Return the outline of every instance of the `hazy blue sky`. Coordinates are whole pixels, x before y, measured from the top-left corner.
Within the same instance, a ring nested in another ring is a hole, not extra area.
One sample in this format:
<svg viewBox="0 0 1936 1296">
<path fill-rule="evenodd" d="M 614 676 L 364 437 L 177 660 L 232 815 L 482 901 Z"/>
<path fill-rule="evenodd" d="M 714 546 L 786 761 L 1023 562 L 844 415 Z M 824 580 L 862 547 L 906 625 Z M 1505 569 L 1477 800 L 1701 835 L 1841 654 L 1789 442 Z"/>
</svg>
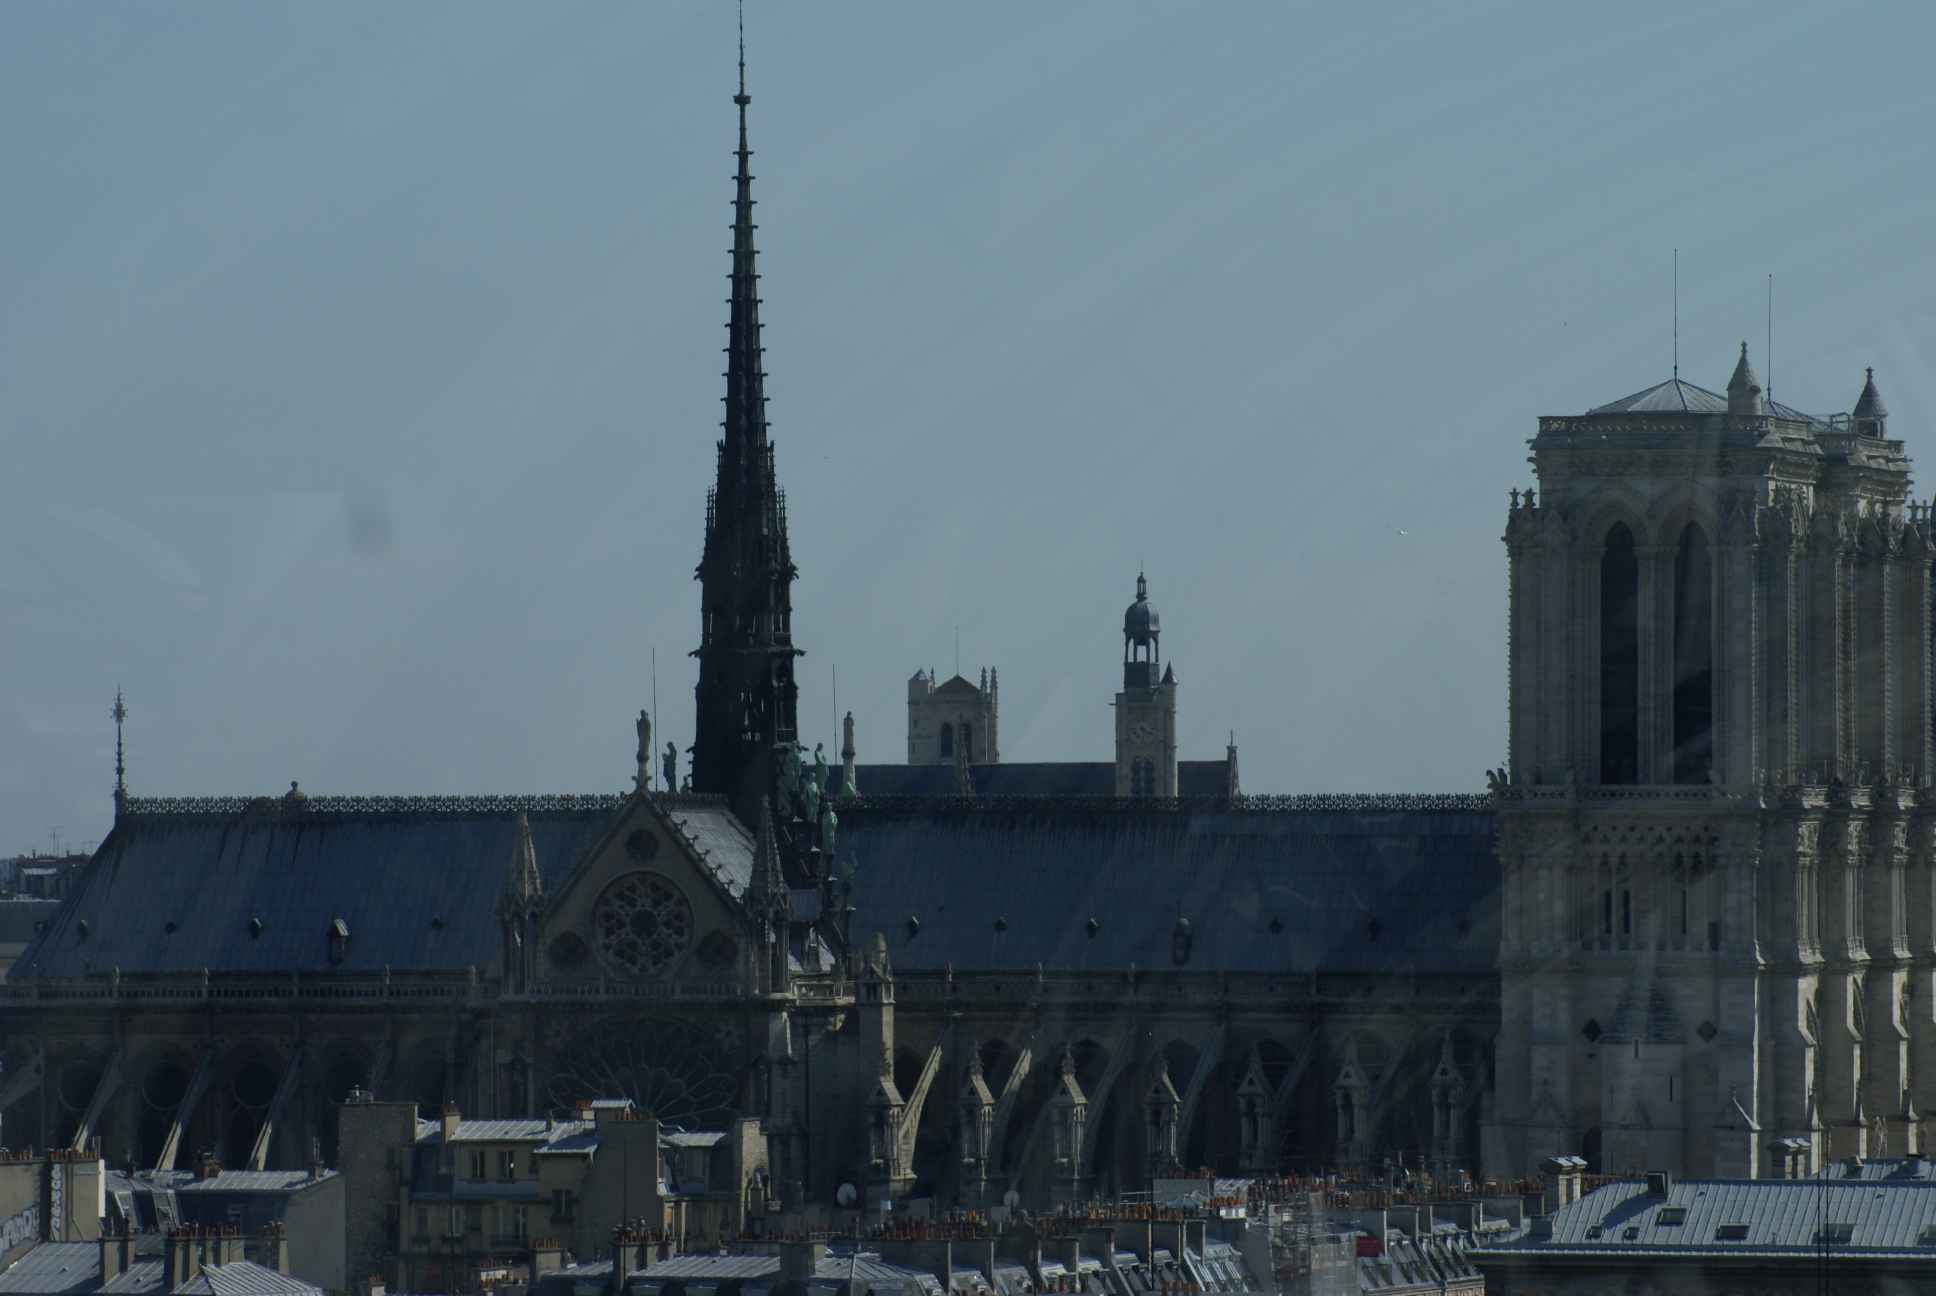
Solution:
<svg viewBox="0 0 1936 1296">
<path fill-rule="evenodd" d="M 1914 454 L 1936 405 L 1930 6 L 1575 4 L 749 3 L 747 16 L 772 421 L 801 577 L 794 596 L 808 739 L 834 736 L 831 667 L 871 762 L 904 755 L 904 679 L 923 666 L 1000 667 L 1007 759 L 1107 758 L 1123 609 L 1145 564 L 1180 679 L 1184 755 L 1214 757 L 1234 727 L 1249 791 L 1476 789 L 1503 748 L 1503 511 L 1539 414 L 1575 412 L 1668 376 L 1670 249 L 1681 247 L 1683 375 L 1718 389 L 1744 336 L 1762 357 L 1764 274 L 1776 274 L 1775 394 L 1811 411 L 1847 410 L 1869 363 Z M 0 852 L 99 839 L 110 820 L 113 688 L 129 691 L 130 785 L 139 793 L 390 792 L 594 791 L 624 788 L 656 646 L 663 728 L 689 743 L 701 517 L 719 414 L 733 130 L 733 7 L 708 3 L 35 4 L 0 5 Z"/>
</svg>

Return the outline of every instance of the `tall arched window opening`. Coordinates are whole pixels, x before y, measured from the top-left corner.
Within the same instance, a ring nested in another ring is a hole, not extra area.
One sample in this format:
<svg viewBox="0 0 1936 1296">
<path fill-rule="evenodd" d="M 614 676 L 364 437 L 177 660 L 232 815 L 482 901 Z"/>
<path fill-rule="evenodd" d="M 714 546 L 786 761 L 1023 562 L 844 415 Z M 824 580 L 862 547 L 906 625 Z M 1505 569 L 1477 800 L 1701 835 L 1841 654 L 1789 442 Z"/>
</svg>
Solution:
<svg viewBox="0 0 1936 1296">
<path fill-rule="evenodd" d="M 945 722 L 941 727 L 939 733 L 939 755 L 944 758 L 952 758 L 955 750 L 955 735 L 953 725 Z"/>
<path fill-rule="evenodd" d="M 963 721 L 960 730 L 960 740 L 966 759 L 972 762 L 977 759 L 973 739 L 973 727 L 971 723 Z"/>
<path fill-rule="evenodd" d="M 1600 649 L 1601 723 L 1600 780 L 1606 784 L 1632 784 L 1639 780 L 1638 689 L 1639 647 L 1638 623 L 1639 572 L 1633 536 L 1625 524 L 1615 524 L 1607 534 L 1601 561 Z"/>
<path fill-rule="evenodd" d="M 1679 784 L 1706 783 L 1713 765 L 1712 700 L 1712 566 L 1707 540 L 1698 526 L 1690 523 L 1682 532 L 1676 555 L 1674 597 L 1673 780 Z"/>
</svg>

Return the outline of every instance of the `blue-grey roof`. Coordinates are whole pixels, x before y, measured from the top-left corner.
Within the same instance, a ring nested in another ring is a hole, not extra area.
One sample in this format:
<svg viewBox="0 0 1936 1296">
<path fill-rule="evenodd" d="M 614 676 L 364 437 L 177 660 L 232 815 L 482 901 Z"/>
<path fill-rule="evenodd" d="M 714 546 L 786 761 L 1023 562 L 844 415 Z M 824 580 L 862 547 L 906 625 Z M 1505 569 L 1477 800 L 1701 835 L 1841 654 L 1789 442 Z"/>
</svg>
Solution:
<svg viewBox="0 0 1936 1296">
<path fill-rule="evenodd" d="M 314 1285 L 250 1261 L 237 1261 L 228 1264 L 205 1267 L 200 1274 L 175 1289 L 176 1296 L 320 1296 L 321 1289 Z"/>
<path fill-rule="evenodd" d="M 560 887 L 583 852 L 602 835 L 625 799 L 618 796 L 514 798 L 409 798 L 223 799 L 134 802 L 83 870 L 70 895 L 9 973 L 11 978 L 80 976 L 118 968 L 125 973 L 180 972 L 458 971 L 495 966 L 500 940 L 495 908 L 522 812 L 529 818 L 540 874 L 547 892 Z M 721 803 L 709 798 L 673 797 L 657 801 L 730 892 L 743 892 L 751 875 L 752 841 Z M 330 925 L 340 916 L 350 932 L 340 963 L 331 961 Z"/>
<path fill-rule="evenodd" d="M 45 1242 L 31 1248 L 0 1275 L 0 1293 L 58 1293 L 92 1291 L 100 1286 L 100 1248 L 98 1242 Z"/>
<path fill-rule="evenodd" d="M 167 1185 L 186 1192 L 289 1192 L 309 1188 L 336 1175 L 337 1171 L 325 1168 L 315 1179 L 308 1170 L 237 1170 L 225 1169 L 204 1178 L 188 1173 L 186 1181 Z"/>
<path fill-rule="evenodd" d="M 1066 762 L 987 763 L 970 765 L 970 781 L 978 797 L 1109 797 L 1115 793 L 1115 765 L 1108 761 Z M 856 765 L 856 791 L 865 796 L 952 796 L 956 787 L 955 767 L 949 763 L 920 765 L 894 764 Z M 1178 761 L 1178 794 L 1188 797 L 1222 797 L 1227 787 L 1227 763 L 1222 759 Z"/>
<path fill-rule="evenodd" d="M 1673 378 L 1612 402 L 1589 409 L 1587 415 L 1626 414 L 1725 414 L 1729 410 L 1727 397 L 1677 378 Z M 1822 419 L 1768 399 L 1763 405 L 1771 417 L 1807 423 L 1813 426 L 1827 426 Z"/>
<path fill-rule="evenodd" d="M 1686 1254 L 1820 1254 L 1822 1223 L 1851 1225 L 1848 1240 L 1831 1242 L 1835 1254 L 1905 1252 L 1936 1261 L 1936 1182 L 1916 1177 L 1884 1179 L 1731 1180 L 1693 1179 L 1670 1183 L 1664 1195 L 1650 1195 L 1645 1180 L 1624 1180 L 1604 1185 L 1552 1215 L 1550 1238 L 1533 1230 L 1484 1249 L 1504 1254 L 1649 1255 Z M 1681 1212 L 1680 1223 L 1664 1222 L 1662 1212 Z"/>
<path fill-rule="evenodd" d="M 756 1285 L 773 1285 L 779 1277 L 782 1257 L 774 1255 L 738 1254 L 696 1254 L 676 1256 L 651 1264 L 633 1276 L 627 1290 L 654 1290 L 670 1280 L 704 1283 L 738 1280 Z M 942 1296 L 940 1280 L 925 1271 L 885 1261 L 876 1253 L 829 1249 L 818 1262 L 812 1286 L 819 1288 L 835 1283 L 843 1288 L 850 1276 L 880 1292 L 891 1292 L 901 1296 Z"/>
<path fill-rule="evenodd" d="M 8 898 L 0 901 L 0 943 L 25 943 L 33 937 L 39 924 L 52 917 L 59 907 L 58 900 L 27 898 Z"/>
<path fill-rule="evenodd" d="M 855 873 L 855 940 L 883 932 L 895 969 L 1050 970 L 1334 971 L 1487 973 L 1496 957 L 1499 881 L 1490 811 L 1456 798 L 1365 799 L 1358 808 L 1264 810 L 1192 803 L 989 803 L 857 802 L 843 808 L 838 859 Z M 1187 939 L 1179 940 L 1179 918 L 1188 920 Z"/>
</svg>

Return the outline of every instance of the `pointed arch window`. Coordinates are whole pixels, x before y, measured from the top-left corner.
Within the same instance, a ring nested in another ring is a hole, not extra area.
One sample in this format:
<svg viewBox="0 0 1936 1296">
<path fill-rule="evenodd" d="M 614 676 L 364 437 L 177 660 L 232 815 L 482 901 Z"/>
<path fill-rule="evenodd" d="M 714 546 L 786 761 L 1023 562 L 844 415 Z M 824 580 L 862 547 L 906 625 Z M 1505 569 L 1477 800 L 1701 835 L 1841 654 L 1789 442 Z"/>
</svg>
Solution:
<svg viewBox="0 0 1936 1296">
<path fill-rule="evenodd" d="M 1601 709 L 1600 781 L 1605 784 L 1632 784 L 1639 780 L 1638 694 L 1639 642 L 1638 630 L 1639 570 L 1633 535 L 1626 525 L 1618 522 L 1608 531 L 1601 558 L 1600 601 L 1600 677 Z"/>
<path fill-rule="evenodd" d="M 949 723 L 943 723 L 940 729 L 939 738 L 939 755 L 943 758 L 952 758 L 955 750 L 955 734 L 953 725 Z"/>
<path fill-rule="evenodd" d="M 1706 537 L 1698 526 L 1690 522 L 1682 531 L 1676 554 L 1674 607 L 1673 774 L 1676 784 L 1707 783 L 1713 765 L 1712 699 L 1712 562 Z"/>
</svg>

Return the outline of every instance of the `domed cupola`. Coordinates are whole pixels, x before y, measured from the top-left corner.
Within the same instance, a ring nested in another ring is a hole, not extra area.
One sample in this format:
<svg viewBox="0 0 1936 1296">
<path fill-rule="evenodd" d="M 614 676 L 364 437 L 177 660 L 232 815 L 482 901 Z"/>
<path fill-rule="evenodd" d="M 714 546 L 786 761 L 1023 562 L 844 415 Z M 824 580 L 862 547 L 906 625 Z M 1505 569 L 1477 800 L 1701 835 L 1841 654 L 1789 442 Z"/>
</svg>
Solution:
<svg viewBox="0 0 1936 1296">
<path fill-rule="evenodd" d="M 1156 682 L 1156 666 L 1160 658 L 1160 616 L 1148 597 L 1147 582 L 1143 573 L 1138 574 L 1136 599 L 1124 613 L 1125 662 L 1125 687 L 1149 687 Z"/>
</svg>

